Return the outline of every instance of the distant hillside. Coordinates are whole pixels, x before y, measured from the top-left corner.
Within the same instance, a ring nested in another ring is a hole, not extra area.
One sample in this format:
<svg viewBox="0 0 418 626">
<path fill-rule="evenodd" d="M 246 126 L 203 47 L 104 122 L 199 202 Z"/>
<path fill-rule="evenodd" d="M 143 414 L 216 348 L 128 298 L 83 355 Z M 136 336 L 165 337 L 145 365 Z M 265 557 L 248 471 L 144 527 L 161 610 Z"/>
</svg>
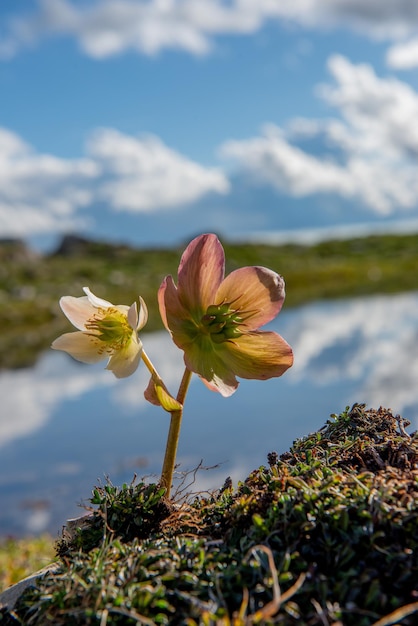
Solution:
<svg viewBox="0 0 418 626">
<path fill-rule="evenodd" d="M 87 285 L 98 295 L 112 302 L 130 304 L 140 295 L 147 301 L 150 317 L 146 330 L 155 330 L 162 327 L 157 306 L 157 290 L 164 276 L 171 273 L 176 277 L 178 264 L 183 248 L 169 249 L 150 248 L 142 249 L 85 239 L 76 235 L 64 237 L 54 252 L 43 256 L 35 253 L 19 240 L 0 240 L 0 367 L 9 368 L 24 366 L 34 362 L 41 351 L 47 348 L 57 335 L 71 328 L 59 307 L 59 298 L 63 295 L 82 296 L 82 287 Z M 257 244 L 234 244 L 224 241 L 228 272 L 245 265 L 265 265 L 285 276 L 287 289 L 286 308 L 321 299 L 349 297 L 379 293 L 393 293 L 418 289 L 418 235 L 385 235 L 325 242 L 310 246 L 291 244 L 277 246 Z"/>
</svg>

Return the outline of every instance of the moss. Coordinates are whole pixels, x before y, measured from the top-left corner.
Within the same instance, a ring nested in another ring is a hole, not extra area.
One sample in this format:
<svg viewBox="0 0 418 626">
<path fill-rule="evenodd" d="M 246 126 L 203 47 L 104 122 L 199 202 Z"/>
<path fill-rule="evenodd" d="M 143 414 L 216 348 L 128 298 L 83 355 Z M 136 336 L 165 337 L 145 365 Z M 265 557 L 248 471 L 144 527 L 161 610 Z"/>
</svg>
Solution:
<svg viewBox="0 0 418 626">
<path fill-rule="evenodd" d="M 286 454 L 269 453 L 267 466 L 259 467 L 234 489 L 229 478 L 218 492 L 181 502 L 166 502 L 158 485 L 133 484 L 117 489 L 112 484 L 93 490 L 92 510 L 83 527 L 60 540 L 61 565 L 58 572 L 45 578 L 21 599 L 14 616 L 17 624 L 44 625 L 164 624 L 213 625 L 275 624 L 306 626 L 329 624 L 368 626 L 391 614 L 379 624 L 417 624 L 418 539 L 418 436 L 407 434 L 404 421 L 387 409 L 369 410 L 358 404 L 330 418 L 322 429 L 296 442 Z"/>
</svg>

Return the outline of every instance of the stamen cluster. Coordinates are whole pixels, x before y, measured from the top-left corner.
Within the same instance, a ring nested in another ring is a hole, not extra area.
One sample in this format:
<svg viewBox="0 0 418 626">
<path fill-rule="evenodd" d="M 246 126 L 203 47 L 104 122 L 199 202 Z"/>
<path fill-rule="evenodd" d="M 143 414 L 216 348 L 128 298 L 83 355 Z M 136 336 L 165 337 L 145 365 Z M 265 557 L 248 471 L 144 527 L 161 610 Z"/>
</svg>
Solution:
<svg viewBox="0 0 418 626">
<path fill-rule="evenodd" d="M 219 305 L 210 305 L 205 314 L 201 319 L 201 327 L 203 331 L 209 334 L 211 339 L 216 343 L 220 343 L 241 337 L 242 333 L 239 327 L 243 320 L 239 310 L 231 308 L 231 303 L 223 303 Z"/>
<path fill-rule="evenodd" d="M 103 346 L 108 353 L 121 349 L 126 346 L 131 339 L 132 335 L 132 328 L 129 323 L 126 316 L 115 308 L 110 308 L 106 309 L 99 309 L 97 313 L 85 323 L 85 327 L 88 333 L 97 338 L 106 345 Z"/>
</svg>

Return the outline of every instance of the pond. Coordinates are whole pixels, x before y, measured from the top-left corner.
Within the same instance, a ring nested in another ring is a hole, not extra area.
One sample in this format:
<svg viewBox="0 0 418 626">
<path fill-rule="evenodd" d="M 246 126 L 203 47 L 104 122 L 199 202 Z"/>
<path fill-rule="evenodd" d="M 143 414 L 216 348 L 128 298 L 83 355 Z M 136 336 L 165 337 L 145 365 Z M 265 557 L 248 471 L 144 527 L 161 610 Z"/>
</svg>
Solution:
<svg viewBox="0 0 418 626">
<path fill-rule="evenodd" d="M 355 402 L 365 403 L 370 407 L 386 406 L 411 421 L 410 432 L 418 427 L 418 293 L 405 294 L 316 303 L 283 311 L 269 327 L 284 336 L 294 349 L 296 363 L 282 378 L 265 381 L 242 381 L 237 392 L 227 400 L 209 390 L 194 376 L 185 407 L 178 455 L 180 488 L 192 492 L 221 487 L 226 477 L 231 475 L 234 485 L 253 469 L 265 463 L 269 451 L 285 452 L 295 440 L 323 426 L 331 413 L 338 413 Z M 135 473 L 156 481 L 161 468 L 170 415 L 144 401 L 143 392 L 149 378 L 144 366 L 128 379 L 118 380 L 100 364 L 91 366 L 73 361 L 67 354 L 51 351 L 44 353 L 33 368 L 1 372 L 0 377 L 1 409 L 0 424 L 0 536 L 17 536 L 48 531 L 57 536 L 67 519 L 85 513 L 80 505 L 87 502 L 94 485 L 105 482 L 107 476 L 116 485 L 131 481 Z M 171 391 L 175 393 L 183 371 L 182 354 L 175 348 L 166 332 L 143 335 L 145 348 Z"/>
</svg>

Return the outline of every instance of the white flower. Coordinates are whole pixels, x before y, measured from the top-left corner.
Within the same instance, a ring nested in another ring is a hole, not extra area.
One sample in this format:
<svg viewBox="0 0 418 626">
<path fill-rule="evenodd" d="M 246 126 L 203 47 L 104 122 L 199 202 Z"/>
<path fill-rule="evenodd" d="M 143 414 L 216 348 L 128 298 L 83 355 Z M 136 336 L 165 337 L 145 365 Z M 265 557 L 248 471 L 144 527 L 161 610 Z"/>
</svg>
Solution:
<svg viewBox="0 0 418 626">
<path fill-rule="evenodd" d="M 142 344 L 137 332 L 144 327 L 148 318 L 148 313 L 146 305 L 143 299 L 139 296 L 139 309 L 136 302 L 129 307 L 125 305 L 115 305 L 94 295 L 88 287 L 83 287 L 86 296 L 79 297 L 65 296 L 60 299 L 60 305 L 62 310 L 71 323 L 80 330 L 75 332 L 63 334 L 52 343 L 52 349 L 62 350 L 68 353 L 74 358 L 85 363 L 93 363 L 109 358 L 106 369 L 111 370 L 117 378 L 123 378 L 131 375 L 137 368 L 141 358 Z"/>
</svg>

